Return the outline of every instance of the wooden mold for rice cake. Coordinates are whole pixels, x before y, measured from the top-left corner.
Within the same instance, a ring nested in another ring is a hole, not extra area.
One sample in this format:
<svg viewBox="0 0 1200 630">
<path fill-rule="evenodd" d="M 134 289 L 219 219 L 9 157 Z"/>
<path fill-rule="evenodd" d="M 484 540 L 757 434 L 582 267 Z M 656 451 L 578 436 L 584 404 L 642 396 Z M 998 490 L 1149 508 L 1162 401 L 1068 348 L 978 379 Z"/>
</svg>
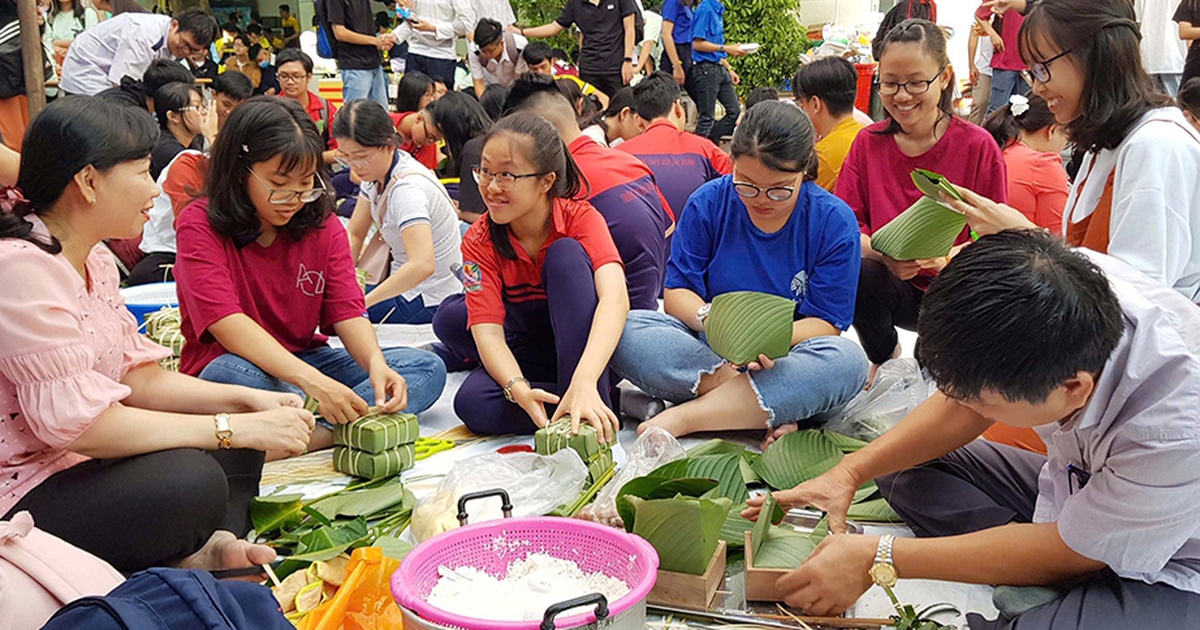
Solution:
<svg viewBox="0 0 1200 630">
<path fill-rule="evenodd" d="M 776 588 L 776 581 L 790 571 L 786 569 L 764 568 L 755 568 L 753 560 L 753 548 L 750 531 L 745 531 L 745 557 L 746 573 L 745 592 L 747 601 L 760 602 L 783 602 L 787 594 Z"/>
<path fill-rule="evenodd" d="M 707 609 L 724 581 L 726 570 L 726 556 L 727 546 L 725 541 L 720 541 L 703 575 L 695 575 L 662 570 L 658 570 L 656 584 L 646 599 L 649 604 L 696 609 Z"/>
</svg>

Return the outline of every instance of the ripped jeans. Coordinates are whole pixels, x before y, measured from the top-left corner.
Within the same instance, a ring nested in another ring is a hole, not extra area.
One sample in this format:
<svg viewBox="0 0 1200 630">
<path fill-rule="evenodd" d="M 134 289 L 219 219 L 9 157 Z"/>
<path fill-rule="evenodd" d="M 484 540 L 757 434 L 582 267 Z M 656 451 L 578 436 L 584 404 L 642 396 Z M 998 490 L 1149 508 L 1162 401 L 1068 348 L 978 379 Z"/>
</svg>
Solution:
<svg viewBox="0 0 1200 630">
<path fill-rule="evenodd" d="M 794 345 L 788 356 L 778 359 L 772 369 L 748 373 L 750 381 L 759 398 L 760 405 L 769 415 L 768 426 L 772 428 L 808 419 L 846 403 L 862 390 L 867 378 L 869 365 L 862 348 L 846 337 L 817 337 Z M 621 340 L 611 360 L 612 370 L 651 396 L 679 404 L 695 398 L 701 376 L 716 371 L 725 361 L 711 350 L 703 334 L 693 331 L 675 317 L 654 311 L 634 310 L 629 313 Z"/>
</svg>

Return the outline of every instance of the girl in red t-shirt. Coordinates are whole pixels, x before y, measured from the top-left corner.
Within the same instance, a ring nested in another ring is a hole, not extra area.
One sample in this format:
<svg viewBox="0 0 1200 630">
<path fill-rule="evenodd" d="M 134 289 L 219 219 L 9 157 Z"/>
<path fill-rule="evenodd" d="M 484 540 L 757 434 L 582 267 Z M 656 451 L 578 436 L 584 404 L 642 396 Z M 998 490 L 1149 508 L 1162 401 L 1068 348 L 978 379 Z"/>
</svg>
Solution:
<svg viewBox="0 0 1200 630">
<path fill-rule="evenodd" d="M 178 253 L 176 267 L 185 344 L 181 358 L 181 370 L 210 381 L 239 384 L 259 389 L 303 393 L 319 402 L 318 412 L 327 421 L 344 425 L 366 414 L 373 404 L 386 411 L 418 413 L 433 405 L 444 387 L 445 368 L 433 353 L 411 348 L 381 349 L 365 311 L 363 291 L 359 287 L 345 229 L 333 212 L 333 200 L 325 186 L 329 174 L 321 156 L 326 148 L 313 122 L 301 106 L 289 99 L 255 98 L 233 110 L 213 150 L 207 195 L 183 210 L 178 221 Z M 311 450 L 331 444 L 331 431 L 319 430 L 313 433 Z M 319 330 L 339 337 L 344 348 L 331 348 Z"/>
<path fill-rule="evenodd" d="M 488 212 L 470 227 L 462 243 L 464 298 L 446 298 L 434 319 L 434 330 L 445 345 L 448 365 L 482 364 L 465 380 L 455 399 L 455 410 L 466 426 L 476 433 L 530 433 L 567 413 L 575 424 L 585 420 L 596 427 L 603 440 L 615 440 L 618 422 L 610 404 L 607 366 L 623 329 L 630 305 L 621 261 L 603 216 L 582 198 L 585 181 L 553 125 L 535 114 L 524 111 L 501 120 L 488 135 L 475 175 Z M 545 405 L 558 405 L 551 415 Z"/>
<path fill-rule="evenodd" d="M 395 105 L 398 113 L 391 115 L 397 131 L 404 141 L 400 148 L 409 153 L 427 168 L 436 172 L 438 165 L 438 153 L 435 139 L 429 132 L 430 121 L 426 120 L 427 114 L 423 111 L 427 105 L 437 99 L 437 89 L 434 80 L 423 73 L 414 71 L 404 74 L 399 84 Z"/>
</svg>

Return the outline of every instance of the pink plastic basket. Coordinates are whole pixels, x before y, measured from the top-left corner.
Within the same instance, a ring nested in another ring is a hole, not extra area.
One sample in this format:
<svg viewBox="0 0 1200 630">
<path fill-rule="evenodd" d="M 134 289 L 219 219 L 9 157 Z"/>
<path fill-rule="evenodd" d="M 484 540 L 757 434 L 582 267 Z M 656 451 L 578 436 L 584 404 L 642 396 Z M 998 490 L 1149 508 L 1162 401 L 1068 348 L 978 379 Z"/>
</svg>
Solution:
<svg viewBox="0 0 1200 630">
<path fill-rule="evenodd" d="M 657 576 L 658 556 L 653 547 L 640 537 L 601 525 L 576 519 L 548 517 L 504 519 L 464 527 L 441 534 L 425 542 L 408 554 L 391 580 L 392 593 L 399 605 L 417 614 L 421 619 L 441 626 L 466 630 L 539 630 L 540 621 L 492 621 L 460 616 L 432 607 L 425 601 L 439 579 L 438 566 L 453 568 L 470 566 L 500 578 L 511 563 L 534 553 L 542 553 L 576 562 L 584 571 L 601 573 L 624 580 L 631 588 L 631 592 L 607 606 L 613 617 L 642 602 L 652 589 Z M 595 611 L 556 619 L 558 627 L 578 627 L 596 622 Z"/>
</svg>

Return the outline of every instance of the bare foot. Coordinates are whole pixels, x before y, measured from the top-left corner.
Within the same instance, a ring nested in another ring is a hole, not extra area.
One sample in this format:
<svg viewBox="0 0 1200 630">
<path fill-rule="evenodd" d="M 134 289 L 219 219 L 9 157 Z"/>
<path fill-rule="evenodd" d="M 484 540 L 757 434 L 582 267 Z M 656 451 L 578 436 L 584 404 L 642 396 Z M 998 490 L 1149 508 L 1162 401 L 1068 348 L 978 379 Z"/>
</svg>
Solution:
<svg viewBox="0 0 1200 630">
<path fill-rule="evenodd" d="M 662 428 L 676 438 L 686 435 L 691 432 L 682 414 L 678 412 L 678 407 L 672 407 L 655 416 L 650 420 L 641 423 L 637 430 L 639 436 L 650 427 L 655 426 Z"/>
<path fill-rule="evenodd" d="M 798 423 L 789 423 L 780 426 L 773 430 L 768 432 L 760 447 L 764 451 L 775 441 L 790 433 L 794 432 L 798 430 Z"/>
<path fill-rule="evenodd" d="M 190 569 L 219 570 L 243 568 L 265 564 L 273 561 L 276 557 L 275 550 L 263 545 L 256 545 L 237 538 L 231 531 L 217 530 L 200 550 L 180 562 L 180 568 Z"/>
</svg>

